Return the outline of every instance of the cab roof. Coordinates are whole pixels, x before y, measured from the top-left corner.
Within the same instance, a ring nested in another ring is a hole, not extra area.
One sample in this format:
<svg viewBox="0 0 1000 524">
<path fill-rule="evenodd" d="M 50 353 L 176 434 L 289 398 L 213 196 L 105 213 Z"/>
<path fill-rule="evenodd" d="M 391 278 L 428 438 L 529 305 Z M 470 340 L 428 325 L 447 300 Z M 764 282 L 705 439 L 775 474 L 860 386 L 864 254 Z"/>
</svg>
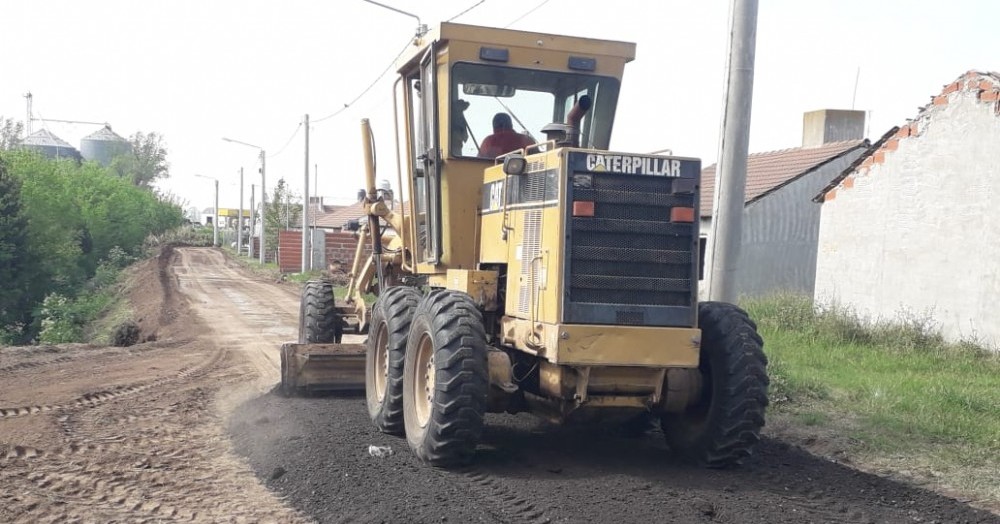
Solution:
<svg viewBox="0 0 1000 524">
<path fill-rule="evenodd" d="M 432 42 L 462 41 L 480 44 L 487 47 L 515 48 L 543 48 L 549 51 L 563 52 L 577 56 L 594 57 L 602 56 L 623 59 L 627 63 L 635 58 L 636 43 L 568 36 L 445 22 L 441 23 L 423 35 L 415 38 L 412 43 L 400 56 L 396 63 L 398 73 L 410 70 L 421 57 Z"/>
</svg>

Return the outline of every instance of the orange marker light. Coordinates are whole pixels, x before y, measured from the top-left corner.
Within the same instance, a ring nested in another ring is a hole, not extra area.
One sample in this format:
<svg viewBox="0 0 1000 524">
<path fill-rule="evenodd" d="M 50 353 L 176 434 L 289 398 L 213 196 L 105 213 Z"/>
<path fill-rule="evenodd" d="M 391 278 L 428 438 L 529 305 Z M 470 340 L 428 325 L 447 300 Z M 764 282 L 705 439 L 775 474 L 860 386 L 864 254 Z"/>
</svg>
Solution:
<svg viewBox="0 0 1000 524">
<path fill-rule="evenodd" d="M 573 201 L 573 217 L 593 217 L 595 212 L 595 205 L 593 201 Z"/>
<path fill-rule="evenodd" d="M 692 223 L 694 220 L 694 208 L 690 207 L 672 207 L 670 214 L 670 221 L 673 222 Z"/>
</svg>

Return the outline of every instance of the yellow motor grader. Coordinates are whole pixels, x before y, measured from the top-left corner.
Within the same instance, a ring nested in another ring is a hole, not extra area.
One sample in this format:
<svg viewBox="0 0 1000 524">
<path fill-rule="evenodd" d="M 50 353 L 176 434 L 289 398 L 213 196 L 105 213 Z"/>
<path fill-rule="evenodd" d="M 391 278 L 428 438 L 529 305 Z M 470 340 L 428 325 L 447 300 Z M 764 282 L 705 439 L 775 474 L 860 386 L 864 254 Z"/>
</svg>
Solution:
<svg viewBox="0 0 1000 524">
<path fill-rule="evenodd" d="M 309 282 L 303 291 L 299 341 L 282 347 L 282 390 L 289 394 L 320 390 L 364 389 L 370 418 L 381 431 L 405 436 L 415 454 L 430 465 L 450 466 L 471 460 L 488 412 L 531 412 L 553 420 L 658 418 L 671 449 L 710 466 L 734 465 L 750 454 L 764 423 L 768 382 L 762 341 L 747 314 L 732 304 L 698 301 L 699 247 L 699 159 L 608 151 L 623 70 L 635 53 L 635 44 L 447 23 L 423 35 L 399 58 L 394 89 L 399 188 L 406 194 L 398 206 L 387 192 L 376 189 L 371 128 L 362 120 L 367 190 L 365 209 L 369 220 L 362 227 L 346 300 L 338 305 L 329 282 Z M 532 143 L 493 156 L 486 145 Z M 347 344 L 342 335 L 368 335 L 365 343 Z M 378 295 L 370 309 L 363 297 Z"/>
</svg>

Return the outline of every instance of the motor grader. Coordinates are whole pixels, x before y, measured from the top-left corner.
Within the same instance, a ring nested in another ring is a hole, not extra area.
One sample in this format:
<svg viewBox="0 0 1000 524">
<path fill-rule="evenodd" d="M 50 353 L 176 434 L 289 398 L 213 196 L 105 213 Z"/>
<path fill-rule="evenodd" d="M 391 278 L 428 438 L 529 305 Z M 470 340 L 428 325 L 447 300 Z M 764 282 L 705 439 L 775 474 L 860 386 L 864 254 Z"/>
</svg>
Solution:
<svg viewBox="0 0 1000 524">
<path fill-rule="evenodd" d="M 397 62 L 398 77 L 394 85 L 398 187 L 405 193 L 401 203 L 375 185 L 372 131 L 367 120 L 362 121 L 366 178 L 365 213 L 346 299 L 338 304 L 329 282 L 308 282 L 303 293 L 298 342 L 282 347 L 282 390 L 289 394 L 321 390 L 364 389 L 370 420 L 383 432 L 405 436 L 416 456 L 435 466 L 452 466 L 472 459 L 488 412 L 531 412 L 555 421 L 658 419 L 671 450 L 713 467 L 735 464 L 751 453 L 764 423 L 768 381 L 762 341 L 747 314 L 732 304 L 698 301 L 700 160 L 692 158 L 608 151 L 623 69 L 634 58 L 635 44 L 448 23 L 443 23 L 417 38 Z M 480 157 L 479 152 L 496 114 L 503 112 L 533 144 L 497 157 Z M 343 335 L 368 335 L 364 343 L 344 344 Z M 378 295 L 369 308 L 364 296 Z"/>
</svg>

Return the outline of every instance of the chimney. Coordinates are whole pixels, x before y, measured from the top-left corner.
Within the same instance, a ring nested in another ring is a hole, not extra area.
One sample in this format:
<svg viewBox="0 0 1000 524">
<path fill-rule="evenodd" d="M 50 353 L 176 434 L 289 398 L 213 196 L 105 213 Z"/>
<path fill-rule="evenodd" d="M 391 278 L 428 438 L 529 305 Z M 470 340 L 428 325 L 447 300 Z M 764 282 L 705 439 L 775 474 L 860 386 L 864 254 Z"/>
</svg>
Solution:
<svg viewBox="0 0 1000 524">
<path fill-rule="evenodd" d="M 815 147 L 831 142 L 860 139 L 864 139 L 865 117 L 865 111 L 857 110 L 839 110 L 825 109 L 805 113 L 803 119 L 803 130 L 802 147 Z"/>
</svg>

